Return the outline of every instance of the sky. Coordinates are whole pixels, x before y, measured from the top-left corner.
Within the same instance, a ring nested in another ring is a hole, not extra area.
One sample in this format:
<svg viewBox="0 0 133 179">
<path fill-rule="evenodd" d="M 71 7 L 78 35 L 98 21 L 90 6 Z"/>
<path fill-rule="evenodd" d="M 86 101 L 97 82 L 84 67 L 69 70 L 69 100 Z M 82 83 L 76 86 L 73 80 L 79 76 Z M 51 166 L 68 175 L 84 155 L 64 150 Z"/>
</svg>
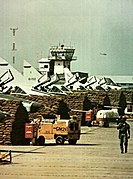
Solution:
<svg viewBox="0 0 133 179">
<path fill-rule="evenodd" d="M 11 64 L 13 63 L 12 56 L 15 55 L 16 59 L 14 66 L 21 71 L 23 60 L 26 60 L 36 68 L 38 60 L 49 55 L 49 46 L 54 45 L 64 44 L 67 46 L 72 45 L 75 49 L 75 56 L 77 56 L 77 61 L 72 62 L 72 71 L 78 71 L 85 72 L 92 75 L 133 75 L 133 0 L 0 0 L 0 56 L 5 59 Z M 18 28 L 15 38 L 13 38 L 12 31 L 10 28 Z M 15 42 L 17 51 L 12 52 L 12 43 Z"/>
</svg>

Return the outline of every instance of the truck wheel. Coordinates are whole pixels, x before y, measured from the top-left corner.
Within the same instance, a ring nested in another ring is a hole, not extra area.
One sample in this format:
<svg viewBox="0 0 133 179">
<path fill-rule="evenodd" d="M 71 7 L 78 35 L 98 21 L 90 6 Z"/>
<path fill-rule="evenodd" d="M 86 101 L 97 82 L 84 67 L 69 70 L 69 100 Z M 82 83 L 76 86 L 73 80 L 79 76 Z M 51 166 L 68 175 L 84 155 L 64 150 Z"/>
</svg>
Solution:
<svg viewBox="0 0 133 179">
<path fill-rule="evenodd" d="M 104 127 L 109 127 L 109 122 L 104 122 Z"/>
<path fill-rule="evenodd" d="M 64 144 L 64 140 L 62 136 L 57 136 L 56 139 L 56 144 L 60 145 Z"/>
<path fill-rule="evenodd" d="M 37 145 L 37 138 L 33 138 L 31 141 L 33 145 Z"/>
<path fill-rule="evenodd" d="M 45 143 L 45 138 L 42 136 L 40 136 L 37 141 L 38 145 L 43 146 Z"/>
<path fill-rule="evenodd" d="M 103 127 L 104 126 L 104 122 L 103 121 L 99 121 L 99 127 Z"/>
<path fill-rule="evenodd" d="M 88 123 L 88 127 L 92 127 L 92 122 L 90 120 Z"/>
<path fill-rule="evenodd" d="M 77 140 L 75 139 L 71 139 L 68 141 L 70 145 L 75 145 L 77 142 Z"/>
</svg>

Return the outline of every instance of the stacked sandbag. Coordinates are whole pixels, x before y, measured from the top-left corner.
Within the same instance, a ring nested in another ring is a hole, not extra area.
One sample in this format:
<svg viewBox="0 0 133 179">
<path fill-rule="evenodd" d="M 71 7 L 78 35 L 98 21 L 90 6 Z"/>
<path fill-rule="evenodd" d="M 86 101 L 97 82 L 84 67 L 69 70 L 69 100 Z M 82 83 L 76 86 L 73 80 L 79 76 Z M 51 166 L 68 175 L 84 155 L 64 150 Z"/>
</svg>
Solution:
<svg viewBox="0 0 133 179">
<path fill-rule="evenodd" d="M 82 117 L 82 113 L 77 111 L 77 112 L 72 110 L 72 109 L 79 110 L 83 110 L 83 102 L 86 95 L 92 102 L 97 102 L 95 103 L 101 104 L 103 103 L 103 99 L 107 93 L 110 99 L 111 105 L 118 105 L 120 93 L 121 93 L 121 90 L 111 90 L 107 91 L 97 90 L 90 90 L 86 91 L 75 91 L 72 93 L 65 96 L 61 95 L 57 96 L 23 96 L 21 95 L 17 97 L 19 97 L 34 101 L 40 103 L 45 106 L 41 110 L 35 113 L 28 113 L 29 117 L 29 119 L 26 117 L 27 120 L 21 118 L 22 114 L 18 114 L 17 120 L 16 118 L 16 114 L 20 101 L 14 100 L 0 100 L 0 111 L 4 111 L 10 115 L 11 116 L 7 118 L 3 121 L 0 121 L 0 144 L 14 144 L 19 145 L 29 143 L 26 141 L 25 143 L 24 138 L 24 123 L 33 120 L 33 119 L 38 117 L 38 115 L 45 115 L 43 116 L 50 115 L 56 115 L 58 110 L 59 102 L 61 100 L 63 100 L 68 106 L 71 110 L 69 115 L 77 115 L 80 120 Z M 124 93 L 126 97 L 127 101 L 131 101 L 131 97 L 133 92 L 132 90 L 124 90 Z M 20 131 L 23 127 L 23 132 L 22 130 L 20 134 Z M 12 137 L 11 133 L 12 134 L 14 135 Z M 22 139 L 24 140 L 19 140 Z"/>
<path fill-rule="evenodd" d="M 3 138 L 3 134 L 5 127 L 4 128 L 4 123 L 1 122 L 0 125 L 0 144 L 3 144 L 4 143 Z"/>
<path fill-rule="evenodd" d="M 7 119 L 4 123 L 3 137 L 3 144 L 9 145 L 10 143 L 11 145 L 11 134 L 10 136 L 12 129 L 12 123 L 10 119 Z"/>
<path fill-rule="evenodd" d="M 0 144 L 4 144 L 7 145 L 11 144 L 11 135 L 12 127 L 12 123 L 15 119 L 15 115 L 19 102 L 20 101 L 8 100 L 0 100 L 0 106 L 1 110 L 0 115 Z"/>
</svg>

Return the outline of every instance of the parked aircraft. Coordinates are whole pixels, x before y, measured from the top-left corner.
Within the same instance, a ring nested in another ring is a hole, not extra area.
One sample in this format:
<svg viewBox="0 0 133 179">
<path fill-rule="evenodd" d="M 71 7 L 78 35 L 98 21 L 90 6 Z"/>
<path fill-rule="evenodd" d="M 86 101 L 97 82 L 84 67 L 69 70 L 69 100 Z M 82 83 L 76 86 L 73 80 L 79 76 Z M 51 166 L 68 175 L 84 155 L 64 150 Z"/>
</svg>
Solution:
<svg viewBox="0 0 133 179">
<path fill-rule="evenodd" d="M 99 78 L 98 78 L 95 76 L 91 76 L 87 78 L 87 82 L 85 84 L 85 88 L 93 90 L 99 89 L 103 89 L 102 90 L 104 89 L 100 86 L 99 82 Z"/>
<path fill-rule="evenodd" d="M 103 78 L 99 80 L 99 82 L 100 86 L 106 90 L 111 89 L 115 89 L 119 90 L 122 88 L 120 86 L 115 83 L 109 78 L 103 77 Z"/>
<path fill-rule="evenodd" d="M 2 122 L 10 116 L 9 114 L 4 111 L 0 111 L 0 124 Z"/>
<path fill-rule="evenodd" d="M 12 95 L 8 95 L 6 94 L 0 93 L 0 99 L 9 100 L 16 100 L 21 101 L 24 106 L 26 107 L 27 111 L 28 112 L 32 112 L 30 113 L 35 112 L 36 112 L 42 107 L 44 106 L 40 103 L 34 101 L 28 100 L 22 98 L 16 97 Z"/>
<path fill-rule="evenodd" d="M 13 93 L 25 95 L 45 95 L 38 92 L 31 90 L 32 86 L 37 80 L 41 75 L 38 71 L 31 66 L 28 62 L 24 61 L 23 72 L 23 74 L 22 74 L 19 72 L 7 62 L 4 59 L 0 58 L 0 91 L 4 93 Z"/>
<path fill-rule="evenodd" d="M 80 72 L 72 73 L 70 69 L 71 64 L 70 63 L 77 59 L 73 56 L 76 49 L 70 46 L 68 47 L 63 45 L 49 47 L 51 48 L 50 49 L 50 53 L 48 57 L 49 58 L 43 58 L 38 61 L 39 65 L 39 70 L 37 70 L 25 60 L 24 59 L 23 72 L 21 73 L 19 72 L 7 62 L 4 59 L 0 58 L 0 87 L 2 92 L 7 93 L 14 93 L 26 95 L 56 95 L 61 94 L 66 95 L 74 90 L 90 90 L 101 89 L 105 90 L 110 89 L 120 89 L 120 87 L 112 82 L 111 79 L 104 78 L 100 79 L 96 76 L 91 76 L 89 77 L 84 74 L 80 75 L 81 74 Z M 101 55 L 105 55 L 107 54 L 103 54 Z"/>
</svg>

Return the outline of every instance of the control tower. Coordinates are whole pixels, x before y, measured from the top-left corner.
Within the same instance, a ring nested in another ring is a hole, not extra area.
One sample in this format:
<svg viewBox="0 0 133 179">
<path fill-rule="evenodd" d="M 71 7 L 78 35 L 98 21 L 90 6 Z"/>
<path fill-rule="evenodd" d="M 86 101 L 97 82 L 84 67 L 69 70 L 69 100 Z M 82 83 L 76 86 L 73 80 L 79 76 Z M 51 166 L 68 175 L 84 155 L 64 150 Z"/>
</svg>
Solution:
<svg viewBox="0 0 133 179">
<path fill-rule="evenodd" d="M 50 75 L 57 74 L 63 74 L 64 72 L 64 67 L 67 67 L 70 71 L 71 65 L 71 61 L 75 60 L 78 58 L 74 57 L 75 48 L 74 48 L 70 46 L 58 45 L 60 46 L 54 46 L 50 47 L 50 51 L 49 49 L 50 55 L 49 53 L 48 59 L 50 62 Z"/>
</svg>

